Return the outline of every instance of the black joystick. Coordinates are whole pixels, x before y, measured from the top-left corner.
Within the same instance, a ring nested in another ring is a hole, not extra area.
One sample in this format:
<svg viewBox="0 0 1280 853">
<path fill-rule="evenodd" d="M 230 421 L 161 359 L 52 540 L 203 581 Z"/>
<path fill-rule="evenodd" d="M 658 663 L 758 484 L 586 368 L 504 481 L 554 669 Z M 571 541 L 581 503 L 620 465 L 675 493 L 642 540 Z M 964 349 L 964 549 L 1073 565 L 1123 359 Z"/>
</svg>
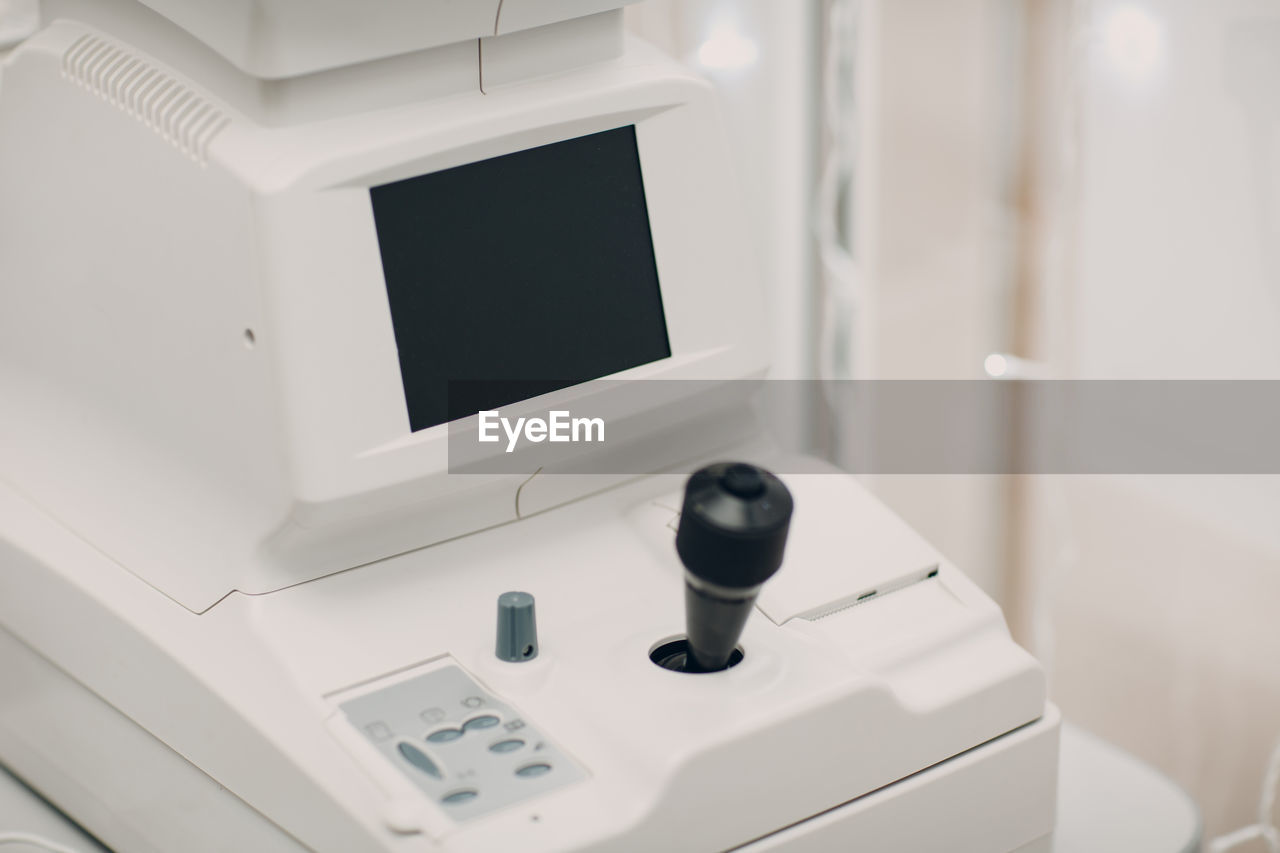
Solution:
<svg viewBox="0 0 1280 853">
<path fill-rule="evenodd" d="M 685 567 L 688 653 L 681 668 L 688 672 L 716 672 L 731 664 L 741 632 L 762 586 L 780 567 L 793 509 L 791 493 L 775 475 L 746 463 L 716 463 L 696 471 L 687 481 L 675 547 Z"/>
</svg>

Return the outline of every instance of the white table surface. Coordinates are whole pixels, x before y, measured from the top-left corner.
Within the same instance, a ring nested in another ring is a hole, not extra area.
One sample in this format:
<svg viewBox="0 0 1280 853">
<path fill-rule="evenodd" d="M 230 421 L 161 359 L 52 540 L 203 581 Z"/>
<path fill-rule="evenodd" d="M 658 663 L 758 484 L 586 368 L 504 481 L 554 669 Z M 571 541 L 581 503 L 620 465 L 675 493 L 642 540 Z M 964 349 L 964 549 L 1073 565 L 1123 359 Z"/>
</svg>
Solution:
<svg viewBox="0 0 1280 853">
<path fill-rule="evenodd" d="M 1063 724 L 1059 809 L 1055 853 L 1194 853 L 1199 849 L 1201 829 L 1198 810 L 1184 792 L 1161 774 L 1113 746 L 1069 724 Z M 109 853 L 10 775 L 0 769 L 0 838 L 7 832 L 35 833 L 79 853 Z M 0 843 L 0 853 L 43 853 L 44 848 L 22 843 Z"/>
</svg>

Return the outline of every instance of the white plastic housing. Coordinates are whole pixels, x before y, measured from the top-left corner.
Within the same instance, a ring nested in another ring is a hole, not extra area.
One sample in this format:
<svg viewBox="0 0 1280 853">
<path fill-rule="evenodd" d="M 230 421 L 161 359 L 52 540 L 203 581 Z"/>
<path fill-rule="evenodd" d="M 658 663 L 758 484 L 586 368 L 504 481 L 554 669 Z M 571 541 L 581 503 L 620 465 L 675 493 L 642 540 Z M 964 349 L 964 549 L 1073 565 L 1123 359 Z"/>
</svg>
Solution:
<svg viewBox="0 0 1280 853">
<path fill-rule="evenodd" d="M 9 57 L 0 99 L 0 392 L 11 408 L 0 424 L 0 474 L 113 559 L 195 612 L 234 590 L 262 593 L 512 520 L 522 476 L 448 476 L 444 427 L 410 433 L 368 190 L 372 186 L 604 129 L 635 124 L 672 357 L 619 376 L 719 379 L 759 375 L 766 367 L 760 282 L 743 247 L 732 183 L 707 85 L 647 48 L 633 44 L 623 57 L 482 93 L 474 54 L 471 91 L 316 122 L 270 128 L 108 33 L 66 20 L 54 22 Z M 599 483 L 560 491 L 555 501 L 571 500 Z M 399 86 L 400 65 L 389 60 L 386 85 Z"/>
<path fill-rule="evenodd" d="M 871 849 L 893 853 L 1048 853 L 1051 844 L 1058 722 L 1037 663 L 1011 641 L 997 606 L 847 475 L 753 451 L 732 395 L 662 400 L 651 462 L 675 464 L 681 455 L 742 457 L 782 471 L 797 500 L 788 556 L 744 628 L 744 663 L 723 673 L 692 676 L 655 667 L 649 649 L 683 631 L 682 570 L 672 544 L 681 477 L 450 476 L 443 427 L 410 432 L 369 194 L 372 186 L 609 128 L 635 125 L 672 356 L 619 375 L 724 380 L 759 376 L 765 367 L 763 302 L 706 84 L 639 44 L 622 45 L 616 10 L 269 84 L 240 72 L 151 11 L 114 1 L 65 4 L 63 13 L 7 59 L 0 87 L 0 678 L 0 758 L 111 847 L 132 852 L 389 852 Z M 468 821 L 455 820 L 345 717 L 342 703 L 446 662 L 462 668 L 490 694 L 531 719 L 583 772 L 566 785 Z M 516 588 L 537 596 L 540 655 L 526 664 L 494 657 L 495 597 Z M 725 422 L 715 448 L 681 443 L 683 425 L 696 416 Z M 538 4 L 504 0 L 513 22 L 537 20 Z M 268 8 L 286 21 L 304 5 L 280 2 Z"/>
<path fill-rule="evenodd" d="M 670 501 L 681 477 L 653 477 L 507 526 L 263 596 L 232 595 L 202 616 L 188 613 L 104 558 L 9 490 L 0 490 L 0 515 L 11 525 L 0 540 L 0 661 L 9 676 L 0 692 L 0 756 L 111 845 L 139 853 L 241 849 L 260 851 L 540 851 L 723 850 L 760 838 L 759 850 L 865 849 L 898 853 L 1047 853 L 1053 824 L 1058 722 L 1037 663 L 1010 640 L 998 608 L 970 581 L 918 539 L 915 548 L 937 575 L 848 607 L 838 597 L 810 617 L 771 619 L 759 608 L 745 626 L 743 663 L 723 674 L 689 675 L 660 669 L 647 658 L 652 645 L 683 631 L 682 568 L 675 554 Z M 342 702 L 446 661 L 460 666 L 573 757 L 588 778 L 483 817 L 459 823 L 420 790 L 342 716 Z M 849 499 L 860 487 L 830 471 L 787 476 L 804 536 L 772 581 L 814 604 L 839 576 L 850 591 L 889 582 L 875 534 L 851 541 L 825 521 L 856 510 L 883 524 L 897 521 L 879 504 Z M 540 654 L 530 663 L 507 663 L 494 657 L 494 600 L 508 589 L 527 589 L 537 597 Z"/>
<path fill-rule="evenodd" d="M 259 78 L 276 79 L 302 75 L 436 47 L 539 27 L 622 7 L 637 0 L 375 0 L 240 0 L 230 3 L 201 0 L 139 0 L 208 45 L 242 71 Z"/>
</svg>

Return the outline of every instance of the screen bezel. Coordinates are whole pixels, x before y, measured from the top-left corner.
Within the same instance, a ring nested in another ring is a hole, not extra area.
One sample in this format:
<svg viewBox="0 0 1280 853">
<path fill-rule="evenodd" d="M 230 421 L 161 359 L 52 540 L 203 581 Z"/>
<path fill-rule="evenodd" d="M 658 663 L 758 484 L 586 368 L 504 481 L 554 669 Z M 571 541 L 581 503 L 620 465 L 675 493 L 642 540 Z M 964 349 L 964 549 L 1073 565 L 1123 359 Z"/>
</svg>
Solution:
<svg viewBox="0 0 1280 853">
<path fill-rule="evenodd" d="M 744 378 L 762 375 L 769 361 L 762 291 L 739 208 L 710 91 L 702 82 L 676 69 L 656 77 L 652 66 L 637 66 L 607 78 L 592 74 L 590 87 L 569 77 L 483 96 L 458 98 L 366 117 L 358 132 L 340 127 L 309 129 L 307 142 L 329 147 L 287 190 L 263 198 L 257 205 L 274 331 L 270 340 L 279 370 L 289 467 L 302 508 L 296 521 L 304 526 L 324 525 L 355 512 L 395 510 L 405 504 L 405 489 L 421 503 L 471 487 L 447 475 L 448 424 L 413 432 L 409 425 L 369 192 L 373 186 L 616 127 L 635 125 L 656 260 L 672 357 L 614 374 L 614 378 Z M 546 399 L 577 400 L 571 387 Z"/>
<path fill-rule="evenodd" d="M 671 354 L 635 126 L 625 125 L 370 188 L 370 193 L 411 428 L 414 432 L 669 358 Z M 485 190 L 498 194 L 499 203 L 475 205 L 474 198 Z M 448 361 L 474 352 L 470 365 Z M 591 321 L 568 319 L 578 311 L 588 312 Z M 571 296 L 573 307 L 557 309 Z M 602 221 L 615 224 L 601 232 Z"/>
</svg>

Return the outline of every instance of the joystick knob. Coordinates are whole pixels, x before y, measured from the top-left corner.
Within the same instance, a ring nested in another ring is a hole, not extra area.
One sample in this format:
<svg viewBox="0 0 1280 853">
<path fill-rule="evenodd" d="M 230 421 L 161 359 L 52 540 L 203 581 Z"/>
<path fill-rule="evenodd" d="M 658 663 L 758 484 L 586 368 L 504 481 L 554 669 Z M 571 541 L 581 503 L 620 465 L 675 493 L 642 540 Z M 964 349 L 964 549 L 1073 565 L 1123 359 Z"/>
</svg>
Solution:
<svg viewBox="0 0 1280 853">
<path fill-rule="evenodd" d="M 676 539 L 676 550 L 686 569 L 686 618 L 689 653 L 683 669 L 693 672 L 714 672 L 726 668 L 763 583 L 773 576 L 781 564 L 793 508 L 791 493 L 775 475 L 746 463 L 716 463 L 696 471 L 687 482 Z"/>
</svg>

